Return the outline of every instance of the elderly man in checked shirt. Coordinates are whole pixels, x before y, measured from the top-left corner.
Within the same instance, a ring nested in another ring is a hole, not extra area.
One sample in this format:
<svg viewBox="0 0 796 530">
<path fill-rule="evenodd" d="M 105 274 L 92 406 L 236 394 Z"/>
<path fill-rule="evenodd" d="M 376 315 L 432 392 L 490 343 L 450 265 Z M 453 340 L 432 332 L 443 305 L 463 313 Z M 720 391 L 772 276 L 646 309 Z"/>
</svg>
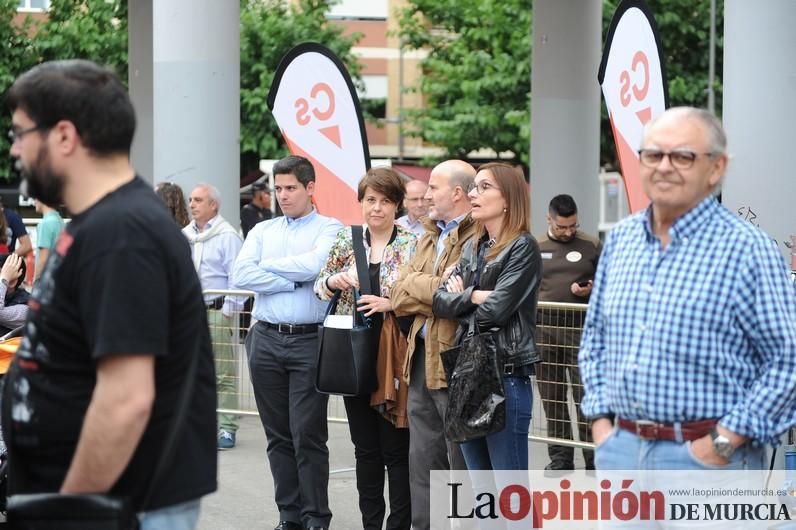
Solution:
<svg viewBox="0 0 796 530">
<path fill-rule="evenodd" d="M 727 167 L 726 136 L 719 121 L 707 111 L 685 107 L 669 109 L 646 127 L 640 155 L 642 186 L 652 205 L 619 224 L 608 236 L 599 264 L 578 358 L 586 393 L 581 409 L 592 419 L 596 469 L 758 469 L 764 467 L 765 445 L 777 445 L 782 434 L 796 422 L 796 296 L 783 258 L 772 239 L 722 206 L 714 195 Z"/>
</svg>

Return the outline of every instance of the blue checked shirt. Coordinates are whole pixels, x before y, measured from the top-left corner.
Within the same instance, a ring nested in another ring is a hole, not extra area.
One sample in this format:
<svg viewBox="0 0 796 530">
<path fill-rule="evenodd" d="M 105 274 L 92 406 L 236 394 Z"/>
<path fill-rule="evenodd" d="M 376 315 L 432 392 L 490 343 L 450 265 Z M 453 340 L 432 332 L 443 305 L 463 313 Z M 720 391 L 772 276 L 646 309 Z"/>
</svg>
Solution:
<svg viewBox="0 0 796 530">
<path fill-rule="evenodd" d="M 610 233 L 600 259 L 583 334 L 579 358 L 585 390 L 582 410 L 588 417 L 612 412 L 623 418 L 671 423 L 719 418 L 721 424 L 732 431 L 760 442 L 778 445 L 780 435 L 796 422 L 796 295 L 784 261 L 772 240 L 758 229 L 731 213 L 710 196 L 676 221 L 669 231 L 671 241 L 665 250 L 650 228 L 649 209 L 625 220 Z"/>
</svg>

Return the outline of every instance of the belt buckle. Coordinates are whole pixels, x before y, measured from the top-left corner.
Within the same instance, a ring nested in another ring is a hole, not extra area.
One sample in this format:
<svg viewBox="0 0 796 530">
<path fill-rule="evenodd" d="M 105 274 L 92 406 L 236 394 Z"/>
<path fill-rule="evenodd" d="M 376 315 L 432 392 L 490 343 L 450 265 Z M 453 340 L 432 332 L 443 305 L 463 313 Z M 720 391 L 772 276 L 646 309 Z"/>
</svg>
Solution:
<svg viewBox="0 0 796 530">
<path fill-rule="evenodd" d="M 658 436 L 659 424 L 650 420 L 639 420 L 634 422 L 635 424 L 635 432 L 638 437 L 645 440 L 656 440 Z M 652 428 L 652 435 L 648 436 L 642 435 L 641 430 L 645 428 Z"/>
<path fill-rule="evenodd" d="M 512 363 L 507 363 L 505 364 L 504 365 L 504 375 L 512 375 L 514 371 L 514 364 Z"/>
<path fill-rule="evenodd" d="M 282 323 L 278 324 L 278 332 L 281 333 L 288 334 L 292 334 L 293 332 L 292 328 L 292 324 L 285 324 Z"/>
</svg>

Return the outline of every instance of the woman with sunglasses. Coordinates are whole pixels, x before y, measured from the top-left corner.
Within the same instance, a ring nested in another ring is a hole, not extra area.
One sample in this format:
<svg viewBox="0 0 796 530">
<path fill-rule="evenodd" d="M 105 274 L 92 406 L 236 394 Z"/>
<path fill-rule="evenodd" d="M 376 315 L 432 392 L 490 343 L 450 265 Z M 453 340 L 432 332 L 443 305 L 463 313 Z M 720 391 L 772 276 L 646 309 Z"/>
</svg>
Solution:
<svg viewBox="0 0 796 530">
<path fill-rule="evenodd" d="M 480 167 L 469 195 L 476 229 L 473 239 L 465 244 L 460 262 L 447 281 L 434 295 L 433 312 L 437 317 L 457 319 L 461 322 L 459 336 L 463 334 L 471 315 L 475 315 L 475 323 L 481 332 L 493 331 L 499 369 L 503 375 L 506 418 L 504 429 L 485 437 L 461 443 L 461 448 L 469 470 L 528 470 L 528 438 L 532 399 L 530 376 L 534 373 L 533 365 L 541 360 L 534 341 L 538 290 L 541 276 L 541 260 L 537 242 L 529 231 L 529 192 L 521 171 L 503 163 L 489 163 Z"/>
</svg>

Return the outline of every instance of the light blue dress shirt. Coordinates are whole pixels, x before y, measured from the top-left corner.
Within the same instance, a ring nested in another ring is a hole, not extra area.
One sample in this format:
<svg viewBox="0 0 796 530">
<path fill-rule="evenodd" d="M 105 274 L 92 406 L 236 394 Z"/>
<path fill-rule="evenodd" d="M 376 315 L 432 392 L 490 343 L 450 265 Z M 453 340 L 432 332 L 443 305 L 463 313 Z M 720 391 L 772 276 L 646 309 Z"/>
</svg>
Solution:
<svg viewBox="0 0 796 530">
<path fill-rule="evenodd" d="M 447 223 L 441 220 L 437 221 L 436 225 L 440 232 L 436 248 L 436 256 L 434 270 L 436 269 L 436 262 L 440 257 L 444 249 L 444 241 L 448 236 L 461 222 L 469 213 L 468 212 L 455 218 Z M 428 322 L 426 321 L 419 332 L 421 338 L 425 339 Z"/>
<path fill-rule="evenodd" d="M 715 198 L 710 197 L 676 220 L 669 232 L 671 240 L 665 249 L 652 230 L 648 209 L 625 220 L 609 233 L 597 270 L 578 358 L 586 393 L 581 408 L 587 416 L 612 413 L 624 418 L 668 423 L 715 419 L 728 429 L 762 443 L 778 444 L 780 435 L 796 422 L 796 294 L 783 258 L 769 236 L 720 205 Z"/>
<path fill-rule="evenodd" d="M 421 217 L 412 222 L 408 214 L 396 219 L 395 223 L 411 232 L 417 236 L 418 240 L 425 234 L 425 227 Z"/>
<path fill-rule="evenodd" d="M 270 323 L 306 324 L 322 322 L 327 305 L 316 297 L 313 290 L 313 285 L 328 256 L 337 234 L 344 227 L 338 220 L 319 215 L 314 208 L 311 214 L 295 219 L 282 216 L 258 223 L 249 233 L 233 269 L 233 275 L 237 288 L 256 291 L 253 318 Z"/>
</svg>

